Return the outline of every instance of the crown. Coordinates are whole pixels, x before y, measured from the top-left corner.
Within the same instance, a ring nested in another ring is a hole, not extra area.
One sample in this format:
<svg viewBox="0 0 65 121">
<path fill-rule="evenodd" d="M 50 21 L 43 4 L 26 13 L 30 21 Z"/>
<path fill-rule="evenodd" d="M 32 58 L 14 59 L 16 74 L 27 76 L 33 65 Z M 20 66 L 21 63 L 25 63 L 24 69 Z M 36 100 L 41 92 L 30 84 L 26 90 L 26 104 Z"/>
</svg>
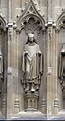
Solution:
<svg viewBox="0 0 65 121">
<path fill-rule="evenodd" d="M 28 33 L 29 38 L 30 37 L 34 37 L 34 34 L 30 33 Z"/>
</svg>

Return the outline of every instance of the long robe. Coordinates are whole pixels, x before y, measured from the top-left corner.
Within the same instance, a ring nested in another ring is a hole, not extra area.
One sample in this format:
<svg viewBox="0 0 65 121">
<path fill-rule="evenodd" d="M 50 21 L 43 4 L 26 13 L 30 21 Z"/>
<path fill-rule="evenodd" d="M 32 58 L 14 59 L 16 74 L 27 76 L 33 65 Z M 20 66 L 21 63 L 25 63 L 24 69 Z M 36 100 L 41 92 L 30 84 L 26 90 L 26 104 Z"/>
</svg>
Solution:
<svg viewBox="0 0 65 121">
<path fill-rule="evenodd" d="M 26 43 L 24 49 L 23 54 L 22 68 L 22 72 L 23 72 L 25 77 L 25 81 L 35 82 L 33 83 L 38 84 L 39 82 L 40 77 L 41 79 L 42 69 L 42 53 L 41 52 L 38 44 L 35 43 L 31 45 L 27 44 Z"/>
</svg>

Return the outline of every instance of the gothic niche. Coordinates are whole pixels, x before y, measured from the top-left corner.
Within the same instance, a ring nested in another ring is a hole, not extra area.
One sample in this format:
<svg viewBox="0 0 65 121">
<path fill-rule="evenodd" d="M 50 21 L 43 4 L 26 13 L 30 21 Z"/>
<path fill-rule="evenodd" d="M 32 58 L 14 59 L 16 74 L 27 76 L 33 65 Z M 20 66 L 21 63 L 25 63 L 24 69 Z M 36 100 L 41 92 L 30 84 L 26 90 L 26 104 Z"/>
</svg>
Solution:
<svg viewBox="0 0 65 121">
<path fill-rule="evenodd" d="M 22 81 L 24 92 L 24 105 L 25 111 L 36 111 L 38 110 L 39 96 L 39 90 L 41 82 L 41 80 L 43 72 L 42 67 L 43 69 L 42 64 L 42 53 L 39 45 L 35 38 L 35 34 L 36 36 L 41 29 L 40 23 L 37 19 L 36 22 L 33 17 L 31 17 L 28 22 L 27 24 L 26 20 L 24 23 L 25 27 L 24 27 L 26 35 L 27 35 L 27 39 L 25 44 L 24 45 L 22 60 Z"/>
<path fill-rule="evenodd" d="M 35 39 L 34 38 L 34 34 L 30 33 L 28 35 L 28 39 L 24 47 L 23 56 L 22 70 L 23 74 L 23 79 L 22 81 L 24 85 L 24 89 L 25 95 L 24 93 L 25 102 L 26 106 L 25 107 L 26 110 L 37 110 L 38 101 L 39 97 L 39 89 L 42 73 L 42 54 L 38 44 L 37 44 Z"/>
</svg>

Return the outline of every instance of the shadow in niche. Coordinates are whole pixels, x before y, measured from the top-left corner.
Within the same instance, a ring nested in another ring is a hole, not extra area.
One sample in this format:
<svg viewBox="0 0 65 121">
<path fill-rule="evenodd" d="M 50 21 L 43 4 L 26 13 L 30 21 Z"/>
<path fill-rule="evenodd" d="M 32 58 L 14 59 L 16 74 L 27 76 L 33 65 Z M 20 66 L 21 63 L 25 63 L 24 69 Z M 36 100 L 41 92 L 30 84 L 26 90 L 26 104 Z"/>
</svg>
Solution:
<svg viewBox="0 0 65 121">
<path fill-rule="evenodd" d="M 42 42 L 40 41 L 39 43 L 38 39 L 38 35 L 40 32 L 40 21 L 38 20 L 39 21 L 35 21 L 35 20 L 32 16 L 30 19 L 29 17 L 28 23 L 24 22 L 25 26 L 24 30 L 25 28 L 25 34 L 29 35 L 27 34 L 31 33 L 34 34 L 35 44 L 40 44 Z M 28 44 L 29 40 L 27 40 L 26 44 Z M 31 47 L 30 50 L 32 47 L 31 45 Z M 36 108 L 38 109 L 39 107 Z M 38 106 L 38 104 L 36 105 Z M 28 39 L 29 39 L 29 38 L 28 37 Z M 34 66 L 34 68 L 35 68 L 35 67 Z M 29 93 L 30 93 L 30 92 L 29 91 Z M 39 99 L 38 100 L 39 102 Z"/>
<path fill-rule="evenodd" d="M 43 57 L 42 61 L 43 59 L 42 65 L 43 67 L 41 68 L 44 68 L 44 62 L 43 58 L 44 60 L 43 54 L 44 56 L 44 45 L 45 47 L 44 43 L 45 45 L 45 40 L 44 35 L 42 31 L 42 27 L 39 19 L 34 20 L 36 19 L 34 17 L 30 17 L 28 21 L 29 22 L 25 21 L 24 21 L 23 25 L 24 23 L 24 27 L 25 28 L 21 29 L 20 35 L 19 46 L 20 51 L 19 56 L 19 70 L 23 69 L 22 68 L 22 63 L 21 65 L 22 61 L 22 57 L 24 45 L 27 44 L 28 36 L 29 32 L 30 33 L 34 34 L 34 37 L 36 44 L 39 44 L 41 52 L 42 52 L 42 59 Z M 41 111 L 42 99 L 43 97 L 42 96 L 43 86 L 40 86 L 39 94 L 39 101 L 38 99 L 37 111 L 38 109 L 41 115 L 42 115 Z M 23 95 L 24 92 L 24 90 L 21 96 L 21 100 L 25 99 L 24 98 L 24 93 Z M 22 78 L 21 73 L 23 72 L 19 71 L 19 74 L 22 81 Z M 20 95 L 22 90 L 22 89 L 19 88 L 19 89 Z M 23 118 L 23 114 L 22 112 L 20 109 L 21 112 L 20 112 Z M 21 104 L 23 108 L 24 100 L 22 104 Z M 42 85 L 43 85 L 43 83 L 42 82 L 39 84 Z M 25 111 L 25 106 L 24 104 L 24 109 L 23 110 Z M 43 76 L 42 79 L 41 82 L 42 81 L 43 80 Z M 22 88 L 24 86 L 23 84 Z M 31 93 L 29 92 L 28 92 L 29 94 Z M 34 102 L 36 102 L 35 100 Z M 27 114 L 25 112 L 24 113 Z M 43 115 L 42 117 L 44 117 Z M 21 88 L 21 85 L 20 86 Z M 26 94 L 27 96 L 27 93 Z"/>
</svg>

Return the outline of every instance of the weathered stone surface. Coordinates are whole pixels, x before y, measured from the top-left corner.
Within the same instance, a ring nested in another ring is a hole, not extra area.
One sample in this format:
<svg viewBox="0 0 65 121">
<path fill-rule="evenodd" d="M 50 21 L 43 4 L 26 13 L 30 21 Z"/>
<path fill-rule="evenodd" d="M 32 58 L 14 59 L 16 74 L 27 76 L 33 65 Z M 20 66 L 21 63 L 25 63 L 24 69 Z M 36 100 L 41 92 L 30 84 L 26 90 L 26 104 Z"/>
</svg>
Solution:
<svg viewBox="0 0 65 121">
<path fill-rule="evenodd" d="M 0 81 L 2 82 L 0 86 L 0 119 L 5 119 L 3 118 L 10 119 L 18 119 L 22 118 L 22 120 L 27 118 L 30 119 L 30 118 L 34 120 L 39 118 L 40 120 L 49 119 L 58 119 L 65 118 L 65 111 L 63 111 L 65 108 L 65 78 L 59 78 L 59 68 L 62 64 L 60 61 L 60 55 L 62 48 L 62 47 L 65 43 L 65 0 L 0 0 L 0 49 L 3 56 L 3 75 L 0 75 Z M 35 113 L 31 112 L 25 112 L 24 109 L 24 92 L 22 82 L 22 58 L 23 48 L 26 42 L 28 38 L 27 34 L 33 31 L 36 42 L 39 44 L 43 57 L 43 72 L 40 85 L 39 92 L 39 98 L 37 107 L 39 112 L 34 111 L 36 112 Z M 64 62 L 63 63 L 63 67 L 65 67 Z M 1 64 L 0 62 L 0 67 L 2 67 Z M 62 76 L 62 71 L 61 74 Z"/>
</svg>

